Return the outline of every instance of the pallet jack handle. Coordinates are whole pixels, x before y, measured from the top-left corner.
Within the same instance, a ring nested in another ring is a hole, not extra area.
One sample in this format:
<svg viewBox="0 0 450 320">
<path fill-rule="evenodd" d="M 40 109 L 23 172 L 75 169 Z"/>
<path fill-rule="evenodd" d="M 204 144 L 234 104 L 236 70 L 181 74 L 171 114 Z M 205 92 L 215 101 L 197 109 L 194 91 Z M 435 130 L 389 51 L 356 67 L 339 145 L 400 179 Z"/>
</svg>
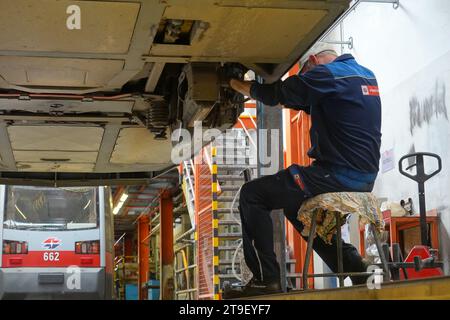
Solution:
<svg viewBox="0 0 450 320">
<path fill-rule="evenodd" d="M 428 235 L 426 217 L 425 189 L 424 185 L 426 181 L 441 171 L 442 167 L 442 161 L 440 157 L 436 154 L 425 152 L 418 152 L 405 155 L 399 161 L 399 170 L 401 174 L 417 182 L 418 183 L 419 199 L 420 219 L 421 239 L 422 245 L 426 246 L 431 247 L 430 239 L 429 239 Z M 430 174 L 425 174 L 424 163 L 424 157 L 431 157 L 437 159 L 438 163 L 438 169 Z M 415 157 L 415 163 L 407 167 L 403 171 L 403 161 L 411 157 Z M 417 174 L 413 175 L 405 171 L 410 169 L 414 167 L 416 165 L 416 173 Z"/>
</svg>

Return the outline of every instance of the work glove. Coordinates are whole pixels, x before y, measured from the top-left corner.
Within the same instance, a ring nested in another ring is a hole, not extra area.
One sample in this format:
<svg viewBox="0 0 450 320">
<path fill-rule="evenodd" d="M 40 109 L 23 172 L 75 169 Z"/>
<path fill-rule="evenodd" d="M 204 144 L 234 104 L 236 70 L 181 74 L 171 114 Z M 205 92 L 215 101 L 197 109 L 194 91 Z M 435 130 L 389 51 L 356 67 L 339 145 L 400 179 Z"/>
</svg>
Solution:
<svg viewBox="0 0 450 320">
<path fill-rule="evenodd" d="M 244 77 L 244 72 L 243 67 L 237 64 L 226 64 L 223 66 L 219 68 L 221 69 L 218 70 L 220 86 L 228 88 L 230 88 L 230 80 L 233 79 L 237 79 L 242 80 Z"/>
</svg>

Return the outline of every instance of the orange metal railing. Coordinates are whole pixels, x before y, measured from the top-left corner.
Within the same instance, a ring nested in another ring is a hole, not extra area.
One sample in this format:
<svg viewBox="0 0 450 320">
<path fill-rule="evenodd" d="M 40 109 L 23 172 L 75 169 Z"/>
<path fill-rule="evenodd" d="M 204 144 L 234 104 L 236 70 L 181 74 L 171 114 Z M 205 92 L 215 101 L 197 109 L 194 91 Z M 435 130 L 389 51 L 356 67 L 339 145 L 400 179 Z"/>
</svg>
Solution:
<svg viewBox="0 0 450 320">
<path fill-rule="evenodd" d="M 211 181 L 211 170 L 205 158 L 205 153 L 209 151 L 205 147 L 195 158 L 194 164 L 195 194 L 196 227 L 197 253 L 197 265 L 198 275 L 197 277 L 198 299 L 212 299 L 214 294 L 213 285 L 213 249 L 211 200 L 212 196 Z"/>
</svg>

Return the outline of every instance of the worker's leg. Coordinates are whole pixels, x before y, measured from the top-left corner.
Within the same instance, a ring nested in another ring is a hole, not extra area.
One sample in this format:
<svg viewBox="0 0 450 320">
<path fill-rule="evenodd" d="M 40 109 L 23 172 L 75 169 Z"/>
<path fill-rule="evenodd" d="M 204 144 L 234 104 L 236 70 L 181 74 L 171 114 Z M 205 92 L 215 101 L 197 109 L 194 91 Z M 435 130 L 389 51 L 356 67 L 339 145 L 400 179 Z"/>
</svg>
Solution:
<svg viewBox="0 0 450 320">
<path fill-rule="evenodd" d="M 247 265 L 256 279 L 266 282 L 279 281 L 280 275 L 280 268 L 273 249 L 273 226 L 270 214 L 272 210 L 287 207 L 299 208 L 306 195 L 293 182 L 289 174 L 285 169 L 276 174 L 263 177 L 253 180 L 243 185 L 240 196 L 239 207 L 241 216 L 244 254 Z"/>
<path fill-rule="evenodd" d="M 320 169 L 314 169 L 308 168 L 308 173 L 303 177 L 305 184 L 309 185 L 308 195 L 297 186 L 287 170 L 283 170 L 276 174 L 256 179 L 245 184 L 242 188 L 240 198 L 240 209 L 242 224 L 244 255 L 248 266 L 257 279 L 268 281 L 279 278 L 279 268 L 273 248 L 273 229 L 270 211 L 276 209 L 283 209 L 285 216 L 294 226 L 299 233 L 304 229 L 301 222 L 297 220 L 297 213 L 302 203 L 309 195 L 313 196 L 321 193 L 349 191 L 344 189 L 329 173 Z M 331 245 L 325 243 L 320 237 L 316 237 L 313 243 L 313 248 L 330 268 L 337 273 L 337 248 L 336 236 L 334 236 Z M 343 263 L 345 272 L 355 272 L 366 271 L 365 266 L 357 250 L 353 245 L 346 243 L 341 239 L 343 251 Z M 361 278 L 353 278 L 351 282 L 356 283 Z"/>
</svg>

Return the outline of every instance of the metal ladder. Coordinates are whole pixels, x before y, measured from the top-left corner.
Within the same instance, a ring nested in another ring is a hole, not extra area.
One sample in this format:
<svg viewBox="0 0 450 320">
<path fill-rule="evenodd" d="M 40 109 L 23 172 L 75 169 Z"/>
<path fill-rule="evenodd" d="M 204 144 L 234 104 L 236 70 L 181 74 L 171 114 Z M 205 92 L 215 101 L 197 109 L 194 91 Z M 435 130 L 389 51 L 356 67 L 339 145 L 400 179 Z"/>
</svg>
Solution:
<svg viewBox="0 0 450 320">
<path fill-rule="evenodd" d="M 175 245 L 176 247 L 174 251 L 175 255 L 174 265 L 175 279 L 175 299 L 179 300 L 194 299 L 197 292 L 197 288 L 190 285 L 191 277 L 194 277 L 194 284 L 195 282 L 195 275 L 197 267 L 196 263 L 190 264 L 188 262 L 188 258 L 186 254 L 187 250 L 194 250 L 194 255 L 196 250 L 195 243 L 195 238 L 192 237 L 195 231 L 195 194 L 194 187 L 195 183 L 194 176 L 194 165 L 192 160 L 188 160 L 183 162 L 182 188 L 187 210 L 189 217 L 191 228 L 187 231 L 175 239 Z M 178 277 L 185 277 L 184 285 L 181 288 L 178 284 Z M 178 261 L 180 256 L 183 262 L 180 267 Z"/>
<path fill-rule="evenodd" d="M 250 154 L 251 150 L 250 138 L 248 131 L 243 129 L 234 129 L 227 135 L 223 135 L 216 141 L 215 146 L 217 150 L 217 180 L 220 186 L 220 191 L 217 195 L 218 209 L 217 209 L 219 225 L 219 269 L 220 289 L 226 280 L 230 284 L 244 282 L 248 280 L 242 273 L 241 267 L 245 262 L 240 263 L 236 257 L 237 252 L 240 254 L 244 252 L 239 248 L 239 244 L 242 237 L 239 212 L 238 208 L 240 187 L 245 183 L 244 169 L 248 171 L 251 175 L 250 179 L 256 177 L 256 171 L 257 165 L 256 152 L 252 158 Z M 297 287 L 296 283 L 292 280 L 295 268 L 296 260 L 286 256 L 286 261 L 287 288 L 291 290 Z M 233 259 L 234 263 L 235 272 L 233 272 Z"/>
<path fill-rule="evenodd" d="M 250 147 L 248 133 L 242 129 L 231 129 L 219 137 L 213 144 L 216 149 L 216 155 L 214 160 L 217 164 L 217 169 L 216 178 L 219 189 L 216 196 L 217 202 L 218 232 L 218 265 L 219 287 L 222 288 L 225 281 L 229 283 L 239 283 L 242 281 L 247 281 L 249 270 L 244 276 L 241 267 L 245 264 L 242 260 L 242 245 L 240 245 L 242 237 L 239 212 L 238 208 L 240 188 L 245 182 L 244 170 L 248 170 L 254 176 L 256 168 L 256 161 L 252 161 L 250 154 Z"/>
<path fill-rule="evenodd" d="M 192 227 L 195 227 L 195 193 L 194 186 L 195 182 L 194 177 L 194 165 L 192 159 L 183 162 L 183 192 L 185 199 Z"/>
</svg>

